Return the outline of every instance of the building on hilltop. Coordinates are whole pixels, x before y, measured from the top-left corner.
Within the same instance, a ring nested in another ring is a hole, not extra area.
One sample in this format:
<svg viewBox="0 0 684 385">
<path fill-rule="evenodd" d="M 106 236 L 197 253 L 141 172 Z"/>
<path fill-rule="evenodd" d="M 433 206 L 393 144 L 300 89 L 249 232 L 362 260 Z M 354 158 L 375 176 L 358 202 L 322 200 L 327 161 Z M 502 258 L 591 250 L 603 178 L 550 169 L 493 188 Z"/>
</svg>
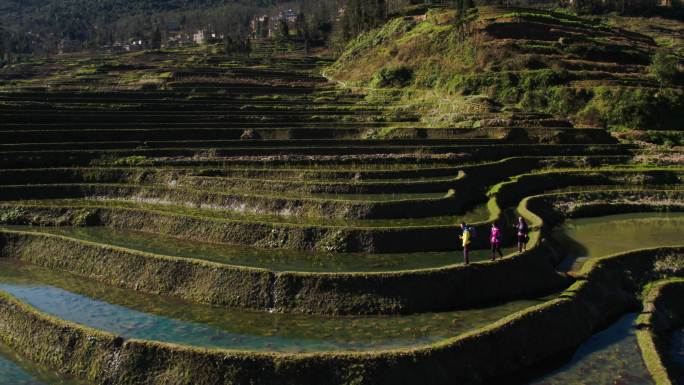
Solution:
<svg viewBox="0 0 684 385">
<path fill-rule="evenodd" d="M 162 45 L 165 47 L 177 47 L 182 46 L 190 42 L 191 40 L 189 35 L 184 33 L 181 27 L 180 23 L 173 21 L 167 21 L 165 25 L 164 41 Z"/>
<path fill-rule="evenodd" d="M 258 16 L 253 18 L 250 24 L 251 28 L 251 34 L 253 38 L 270 38 L 281 37 L 282 31 L 286 31 L 290 34 L 297 34 L 303 32 L 298 30 L 301 28 L 300 22 L 303 22 L 302 16 L 291 8 L 286 10 L 281 11 L 274 17 L 267 15 Z"/>
<path fill-rule="evenodd" d="M 193 42 L 198 45 L 209 44 L 215 44 L 221 42 L 225 35 L 211 31 L 211 29 L 202 29 L 196 31 L 193 35 Z"/>
<path fill-rule="evenodd" d="M 197 30 L 193 35 L 193 42 L 196 44 L 203 44 L 205 39 L 205 31 L 203 30 Z"/>
<path fill-rule="evenodd" d="M 252 19 L 251 24 L 251 33 L 253 38 L 267 38 L 271 37 L 273 30 L 272 32 L 270 21 L 270 17 L 266 15 L 261 15 L 263 16 L 258 16 Z"/>
<path fill-rule="evenodd" d="M 77 52 L 83 49 L 83 45 L 82 42 L 75 40 L 66 38 L 59 40 L 57 47 L 58 49 L 58 54 Z"/>
<path fill-rule="evenodd" d="M 298 14 L 295 12 L 290 8 L 290 9 L 283 11 L 280 12 L 278 16 L 278 20 L 283 21 L 285 21 L 289 23 L 296 23 L 298 19 Z"/>
</svg>

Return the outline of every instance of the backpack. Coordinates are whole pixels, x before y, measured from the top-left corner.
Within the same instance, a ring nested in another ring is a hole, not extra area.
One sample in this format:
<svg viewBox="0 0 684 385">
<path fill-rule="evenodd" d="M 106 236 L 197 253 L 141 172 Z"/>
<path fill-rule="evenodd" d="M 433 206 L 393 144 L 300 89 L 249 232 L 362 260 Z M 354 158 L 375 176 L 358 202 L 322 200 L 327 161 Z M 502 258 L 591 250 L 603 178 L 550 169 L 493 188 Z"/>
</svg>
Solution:
<svg viewBox="0 0 684 385">
<path fill-rule="evenodd" d="M 476 228 L 475 228 L 471 226 L 466 226 L 465 230 L 469 232 L 470 234 L 471 239 L 473 239 L 477 237 L 477 232 Z"/>
</svg>

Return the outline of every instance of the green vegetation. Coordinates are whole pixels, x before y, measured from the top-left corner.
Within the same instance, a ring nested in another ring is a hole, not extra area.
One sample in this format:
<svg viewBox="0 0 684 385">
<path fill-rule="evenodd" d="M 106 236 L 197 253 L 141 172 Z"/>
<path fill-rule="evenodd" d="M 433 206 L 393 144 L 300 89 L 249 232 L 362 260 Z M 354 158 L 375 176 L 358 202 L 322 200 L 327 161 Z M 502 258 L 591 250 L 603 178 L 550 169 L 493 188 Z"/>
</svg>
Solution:
<svg viewBox="0 0 684 385">
<path fill-rule="evenodd" d="M 338 60 L 328 71 L 328 76 L 359 86 L 404 88 L 395 98 L 395 103 L 411 105 L 419 111 L 424 122 L 440 125 L 455 123 L 435 101 L 419 96 L 431 92 L 462 104 L 477 95 L 482 110 L 507 118 L 510 113 L 546 113 L 573 121 L 577 124 L 616 129 L 675 130 L 684 122 L 684 91 L 681 86 L 676 45 L 672 43 L 657 49 L 649 36 L 625 32 L 612 26 L 621 22 L 621 17 L 591 18 L 574 15 L 567 12 L 553 12 L 531 9 L 511 11 L 492 7 L 481 7 L 464 15 L 451 9 L 433 8 L 427 12 L 425 21 L 408 18 L 394 18 L 384 25 L 362 34 L 351 42 Z M 464 113 L 456 120 L 459 124 L 477 126 L 477 114 Z M 392 81 L 398 68 L 404 74 L 413 74 L 412 80 Z M 648 32 L 658 39 L 657 28 L 647 30 L 635 22 L 637 31 Z M 664 33 L 662 37 L 680 40 Z"/>
<path fill-rule="evenodd" d="M 680 278 L 668 278 L 651 283 L 644 290 L 644 312 L 638 319 L 639 328 L 637 334 L 638 339 L 644 360 L 654 380 L 657 385 L 669 385 L 676 384 L 677 375 L 678 371 L 671 362 L 670 355 L 666 348 L 672 331 L 684 326 L 684 310 L 679 299 L 684 293 L 684 281 Z M 678 264 L 679 271 L 673 271 L 676 275 L 682 268 L 680 260 Z M 675 260 L 675 257 L 668 256 L 664 258 Z"/>
<path fill-rule="evenodd" d="M 399 87 L 399 88 L 408 86 L 412 83 L 414 75 L 412 70 L 408 67 L 402 66 L 403 67 L 391 68 L 383 68 L 374 75 L 370 83 L 370 87 L 377 87 L 381 88 L 392 87 Z"/>
<path fill-rule="evenodd" d="M 121 158 L 113 160 L 111 163 L 114 166 L 128 166 L 135 167 L 144 165 L 147 161 L 147 158 L 144 156 L 131 156 L 129 157 Z"/>
<path fill-rule="evenodd" d="M 660 49 L 653 57 L 651 65 L 649 68 L 651 72 L 655 77 L 661 86 L 661 88 L 664 86 L 671 85 L 677 77 L 678 73 L 677 64 L 678 60 L 676 56 Z"/>
</svg>

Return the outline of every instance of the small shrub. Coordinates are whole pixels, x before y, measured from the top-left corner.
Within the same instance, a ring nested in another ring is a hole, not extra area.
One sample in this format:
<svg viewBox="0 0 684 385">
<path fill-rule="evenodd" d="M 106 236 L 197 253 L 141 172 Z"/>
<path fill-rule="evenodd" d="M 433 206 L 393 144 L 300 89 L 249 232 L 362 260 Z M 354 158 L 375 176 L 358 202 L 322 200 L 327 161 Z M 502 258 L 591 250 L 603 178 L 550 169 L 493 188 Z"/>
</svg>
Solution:
<svg viewBox="0 0 684 385">
<path fill-rule="evenodd" d="M 654 264 L 654 270 L 662 276 L 665 277 L 680 274 L 684 271 L 684 259 L 680 256 L 671 254 L 657 259 Z"/>
<path fill-rule="evenodd" d="M 583 110 L 579 112 L 577 116 L 580 121 L 585 124 L 591 126 L 598 126 L 602 127 L 606 125 L 603 112 L 596 106 L 591 104 L 586 106 Z"/>
<path fill-rule="evenodd" d="M 524 72 L 520 79 L 519 85 L 523 88 L 529 90 L 535 90 L 539 88 L 547 88 L 552 86 L 566 84 L 571 78 L 570 73 L 564 70 L 543 69 L 543 70 L 530 71 Z"/>
<path fill-rule="evenodd" d="M 147 163 L 147 158 L 143 156 L 131 156 L 129 157 L 121 158 L 114 160 L 112 164 L 115 166 L 141 166 Z"/>
<path fill-rule="evenodd" d="M 329 232 L 323 237 L 318 245 L 318 249 L 328 252 L 339 252 L 346 249 L 347 241 L 345 234 L 342 231 L 338 230 Z"/>
<path fill-rule="evenodd" d="M 661 86 L 662 87 L 673 83 L 676 78 L 678 73 L 677 66 L 677 58 L 665 51 L 659 49 L 653 57 L 649 70 L 653 75 Z"/>
<path fill-rule="evenodd" d="M 380 88 L 394 87 L 401 88 L 411 85 L 414 79 L 414 73 L 412 69 L 406 66 L 398 66 L 400 67 L 383 68 L 375 73 L 370 83 L 371 87 Z"/>
<path fill-rule="evenodd" d="M 80 209 L 76 210 L 71 213 L 71 221 L 70 221 L 73 226 L 82 227 L 95 225 L 97 222 L 97 213 L 95 210 L 85 209 Z"/>
<path fill-rule="evenodd" d="M 24 218 L 25 213 L 22 209 L 15 207 L 0 209 L 0 223 L 5 224 L 21 224 L 21 219 Z"/>
</svg>

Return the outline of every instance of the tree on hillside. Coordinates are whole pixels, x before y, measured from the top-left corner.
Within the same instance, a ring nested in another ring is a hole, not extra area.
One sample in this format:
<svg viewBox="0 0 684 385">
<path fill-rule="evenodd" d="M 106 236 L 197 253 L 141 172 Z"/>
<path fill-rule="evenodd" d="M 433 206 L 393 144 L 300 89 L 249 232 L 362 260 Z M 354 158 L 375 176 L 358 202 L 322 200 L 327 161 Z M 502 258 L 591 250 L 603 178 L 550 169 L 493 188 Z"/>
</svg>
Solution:
<svg viewBox="0 0 684 385">
<path fill-rule="evenodd" d="M 6 32 L 12 31 L 11 49 L 5 43 L 4 54 L 19 57 L 17 50 L 24 50 L 26 44 L 21 40 L 24 35 L 31 41 L 29 54 L 58 51 L 56 42 L 44 40 L 49 36 L 54 36 L 54 41 L 67 42 L 73 47 L 96 48 L 111 46 L 115 43 L 143 40 L 153 47 L 158 40 L 151 38 L 156 26 L 160 27 L 162 42 L 168 34 L 168 24 L 173 24 L 175 36 L 188 36 L 211 25 L 217 34 L 230 34 L 234 39 L 252 34 L 250 23 L 256 16 L 277 14 L 285 2 L 281 0 L 64 0 L 34 0 L 30 1 L 0 0 L 0 24 Z M 331 30 L 339 11 L 345 5 L 347 0 L 286 0 L 295 11 L 306 16 L 303 20 L 309 28 L 310 40 L 316 44 L 324 44 L 330 36 Z"/>
<path fill-rule="evenodd" d="M 5 44 L 5 38 L 4 34 L 2 30 L 0 30 L 0 68 L 3 67 L 8 59 L 7 56 Z"/>
<path fill-rule="evenodd" d="M 242 55 L 248 57 L 251 55 L 252 49 L 251 40 L 248 38 L 233 38 L 229 35 L 225 35 L 223 42 L 224 42 L 224 52 L 227 56 Z"/>
<path fill-rule="evenodd" d="M 677 75 L 677 58 L 673 55 L 664 50 L 659 50 L 654 55 L 649 69 L 660 85 L 661 88 L 672 83 L 675 79 Z"/>
<path fill-rule="evenodd" d="M 473 0 L 452 0 L 446 3 L 458 9 L 461 15 L 465 15 L 469 9 L 473 8 L 475 5 Z M 506 7 L 509 3 L 509 0 L 505 0 Z"/>
<path fill-rule="evenodd" d="M 252 47 L 252 43 L 250 38 L 245 38 L 244 40 L 243 47 L 243 51 L 246 56 L 249 57 L 251 56 L 253 48 Z"/>
<path fill-rule="evenodd" d="M 377 26 L 386 21 L 388 13 L 386 0 L 348 0 L 344 15 L 341 21 L 345 40 L 347 40 L 361 33 Z"/>
<path fill-rule="evenodd" d="M 306 17 L 305 14 L 301 12 L 297 14 L 296 22 L 295 24 L 296 34 L 299 39 L 304 39 L 306 34 L 308 34 L 307 27 Z"/>
<path fill-rule="evenodd" d="M 283 20 L 278 20 L 276 26 L 276 31 L 278 38 L 283 39 L 288 39 L 290 34 L 289 27 L 287 21 Z"/>
<path fill-rule="evenodd" d="M 159 26 L 157 26 L 152 34 L 150 41 L 151 48 L 155 49 L 157 50 L 161 48 L 162 42 L 162 37 L 161 32 L 159 28 Z"/>
</svg>

